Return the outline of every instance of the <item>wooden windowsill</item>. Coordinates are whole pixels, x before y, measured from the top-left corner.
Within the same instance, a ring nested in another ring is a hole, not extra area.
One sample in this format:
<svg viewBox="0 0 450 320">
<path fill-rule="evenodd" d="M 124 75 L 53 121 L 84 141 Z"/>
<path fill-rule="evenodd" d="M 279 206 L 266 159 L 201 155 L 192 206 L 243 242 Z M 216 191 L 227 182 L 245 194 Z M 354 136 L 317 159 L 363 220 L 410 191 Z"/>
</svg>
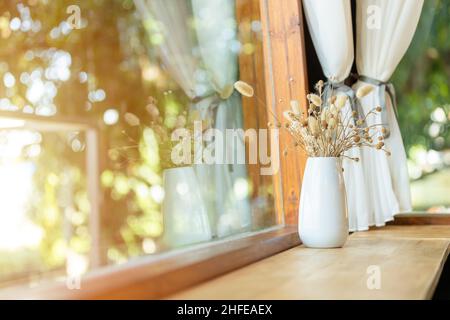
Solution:
<svg viewBox="0 0 450 320">
<path fill-rule="evenodd" d="M 156 255 L 137 258 L 125 264 L 103 267 L 93 271 L 82 277 L 80 284 L 80 289 L 68 289 L 65 282 L 59 282 L 49 281 L 32 288 L 28 286 L 22 286 L 0 289 L 0 299 L 158 299 L 221 275 L 296 246 L 300 243 L 297 232 L 297 228 L 292 226 L 281 226 L 268 230 L 247 234 L 243 234 L 229 238 Z"/>
<path fill-rule="evenodd" d="M 422 225 L 420 226 L 389 226 L 364 232 L 356 232 L 350 236 L 344 248 L 340 249 L 310 249 L 299 246 L 252 264 L 193 288 L 170 297 L 174 299 L 431 299 L 442 271 L 443 266 L 449 254 L 450 236 L 450 227 L 440 225 Z M 369 289 L 367 285 L 368 279 L 377 267 L 380 272 L 380 289 Z"/>
<path fill-rule="evenodd" d="M 444 213 L 436 213 L 416 212 L 411 213 L 407 213 L 401 214 L 396 215 L 394 221 L 387 223 L 390 225 L 450 225 L 450 214 Z"/>
</svg>

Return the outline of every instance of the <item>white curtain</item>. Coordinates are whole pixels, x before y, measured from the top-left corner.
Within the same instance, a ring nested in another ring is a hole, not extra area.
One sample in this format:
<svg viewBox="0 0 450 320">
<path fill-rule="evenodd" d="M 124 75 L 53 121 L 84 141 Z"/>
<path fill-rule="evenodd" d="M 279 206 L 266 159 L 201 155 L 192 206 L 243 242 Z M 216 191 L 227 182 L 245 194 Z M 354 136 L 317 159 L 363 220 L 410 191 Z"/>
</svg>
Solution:
<svg viewBox="0 0 450 320">
<path fill-rule="evenodd" d="M 135 4 L 138 11 L 142 18 L 149 37 L 153 36 L 157 34 L 163 36 L 163 40 L 156 46 L 160 57 L 170 74 L 191 100 L 196 96 L 196 84 L 194 75 L 197 68 L 197 63 L 192 53 L 195 43 L 190 35 L 187 20 L 190 15 L 190 10 L 187 1 L 183 0 L 172 0 L 168 1 L 162 0 L 135 0 Z"/>
<path fill-rule="evenodd" d="M 336 77 L 335 82 L 340 82 L 346 79 L 350 72 L 354 59 L 354 52 L 351 11 L 350 0 L 324 0 L 320 1 L 314 0 L 303 0 L 303 5 L 307 23 L 314 45 L 317 54 L 324 73 L 327 78 Z"/>
<path fill-rule="evenodd" d="M 314 45 L 324 73 L 328 80 L 329 85 L 333 85 L 335 94 L 345 94 L 353 99 L 353 91 L 342 83 L 349 75 L 354 59 L 354 53 L 351 10 L 350 0 L 303 0 L 303 5 L 308 26 Z M 363 166 L 358 162 L 345 159 L 343 161 L 344 174 L 347 196 L 349 229 L 353 231 L 367 228 L 369 209 L 369 205 L 368 191 L 364 176 Z M 346 155 L 350 157 L 361 157 L 361 150 L 358 148 L 347 151 Z M 349 99 L 342 111 L 343 118 L 352 111 Z"/>
<path fill-rule="evenodd" d="M 424 0 L 357 0 L 357 37 L 356 62 L 359 75 L 364 77 L 354 85 L 355 92 L 359 87 L 367 84 L 374 85 L 374 90 L 360 101 L 365 112 L 373 107 L 381 105 L 386 110 L 376 117 L 369 118 L 366 124 L 383 123 L 388 126 L 390 134 L 385 143 L 392 154 L 389 158 L 382 152 L 371 149 L 363 149 L 363 156 L 362 163 L 364 167 L 366 181 L 370 189 L 370 210 L 367 225 L 358 225 L 358 230 L 371 225 L 382 226 L 386 222 L 392 220 L 394 215 L 400 212 L 411 210 L 411 200 L 406 155 L 390 94 L 387 90 L 390 85 L 386 83 L 392 75 L 411 42 L 417 26 Z"/>
<path fill-rule="evenodd" d="M 238 71 L 236 31 L 236 22 L 234 12 L 234 0 L 192 1 L 192 7 L 188 0 L 135 0 L 136 8 L 144 19 L 144 24 L 150 35 L 155 32 L 163 35 L 164 40 L 157 45 L 160 57 L 171 76 L 180 86 L 188 97 L 193 101 L 189 110 L 198 110 L 202 118 L 212 120 L 214 127 L 225 133 L 225 128 L 242 128 L 242 110 L 239 96 L 226 94 L 238 78 Z M 240 192 L 239 186 L 247 182 L 247 173 L 245 165 L 197 164 L 194 166 L 208 213 L 213 235 L 224 236 L 250 227 L 251 221 L 250 204 L 247 196 Z M 238 152 L 246 152 L 242 138 L 232 148 Z M 227 141 L 225 147 L 231 148 L 231 141 Z M 192 22 L 196 29 L 192 31 Z"/>
<path fill-rule="evenodd" d="M 242 107 L 240 98 L 236 95 L 227 96 L 234 83 L 238 78 L 238 54 L 239 48 L 237 38 L 237 23 L 235 17 L 235 0 L 192 0 L 192 7 L 201 58 L 210 78 L 210 89 L 215 91 L 218 96 L 222 98 L 217 106 L 214 127 L 225 134 L 226 129 L 242 129 L 243 125 Z M 247 172 L 245 164 L 236 164 L 236 156 L 234 164 L 217 164 L 213 167 L 215 184 L 214 193 L 216 211 L 219 215 L 217 221 L 217 236 L 224 236 L 243 229 L 248 229 L 251 224 L 251 214 L 247 183 Z M 245 145 L 242 137 L 238 137 L 235 141 L 225 139 L 223 146 L 224 150 L 235 155 L 245 154 Z"/>
</svg>

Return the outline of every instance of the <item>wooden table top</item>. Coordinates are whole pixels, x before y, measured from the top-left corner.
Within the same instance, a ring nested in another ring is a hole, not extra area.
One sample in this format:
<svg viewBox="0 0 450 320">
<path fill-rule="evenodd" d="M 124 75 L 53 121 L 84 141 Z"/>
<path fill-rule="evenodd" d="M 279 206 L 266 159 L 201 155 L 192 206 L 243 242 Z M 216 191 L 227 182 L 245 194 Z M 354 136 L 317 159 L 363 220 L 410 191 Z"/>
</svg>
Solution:
<svg viewBox="0 0 450 320">
<path fill-rule="evenodd" d="M 172 299 L 427 299 L 431 298 L 438 282 L 444 263 L 449 253 L 450 237 L 450 226 L 389 226 L 364 232 L 358 232 L 351 234 L 343 249 L 311 249 L 299 246 L 247 266 L 170 297 Z"/>
</svg>

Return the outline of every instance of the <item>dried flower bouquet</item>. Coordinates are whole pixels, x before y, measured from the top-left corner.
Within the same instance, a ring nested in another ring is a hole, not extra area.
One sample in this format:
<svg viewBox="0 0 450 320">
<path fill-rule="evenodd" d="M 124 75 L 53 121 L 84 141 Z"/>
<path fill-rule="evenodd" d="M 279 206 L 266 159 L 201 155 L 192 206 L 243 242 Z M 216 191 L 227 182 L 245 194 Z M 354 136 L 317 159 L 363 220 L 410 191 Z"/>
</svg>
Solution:
<svg viewBox="0 0 450 320">
<path fill-rule="evenodd" d="M 309 105 L 306 113 L 301 111 L 299 105 L 299 101 L 291 101 L 291 110 L 285 111 L 283 115 L 286 121 L 284 126 L 292 136 L 294 140 L 294 147 L 298 147 L 302 149 L 311 157 L 343 157 L 358 161 L 359 158 L 346 156 L 345 152 L 355 147 L 369 147 L 384 151 L 388 156 L 391 153 L 385 149 L 384 139 L 382 134 L 386 129 L 380 124 L 376 124 L 365 126 L 367 118 L 381 112 L 381 107 L 375 107 L 366 114 L 361 116 L 350 108 L 343 111 L 349 98 L 347 95 L 337 93 L 335 96 L 332 88 L 328 98 L 324 97 L 324 85 L 323 81 L 319 81 L 316 85 L 316 93 L 307 94 Z M 359 89 L 356 94 L 356 98 L 362 98 L 372 91 L 374 88 L 368 85 Z"/>
</svg>

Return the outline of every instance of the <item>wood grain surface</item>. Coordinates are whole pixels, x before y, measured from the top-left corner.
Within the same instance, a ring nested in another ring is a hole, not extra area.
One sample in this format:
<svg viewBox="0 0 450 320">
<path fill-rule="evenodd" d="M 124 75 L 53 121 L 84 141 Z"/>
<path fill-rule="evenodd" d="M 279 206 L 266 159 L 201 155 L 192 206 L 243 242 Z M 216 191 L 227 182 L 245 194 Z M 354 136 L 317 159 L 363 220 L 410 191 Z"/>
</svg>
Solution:
<svg viewBox="0 0 450 320">
<path fill-rule="evenodd" d="M 448 253 L 450 241 L 450 228 L 445 226 L 391 226 L 364 232 L 358 232 L 351 235 L 343 249 L 310 249 L 299 246 L 253 264 L 171 297 L 175 299 L 431 299 Z M 369 289 L 367 282 L 372 273 L 373 268 L 379 268 L 380 280 L 380 289 Z"/>
</svg>

